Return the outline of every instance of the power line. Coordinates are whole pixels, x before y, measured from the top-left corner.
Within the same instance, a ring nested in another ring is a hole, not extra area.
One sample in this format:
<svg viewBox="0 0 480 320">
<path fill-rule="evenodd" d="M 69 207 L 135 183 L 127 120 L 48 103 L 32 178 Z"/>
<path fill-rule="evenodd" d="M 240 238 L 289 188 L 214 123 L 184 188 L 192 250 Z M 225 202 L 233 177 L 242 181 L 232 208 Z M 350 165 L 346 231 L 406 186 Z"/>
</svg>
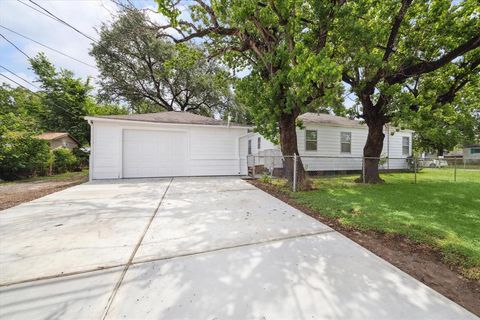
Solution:
<svg viewBox="0 0 480 320">
<path fill-rule="evenodd" d="M 32 3 L 47 13 L 50 17 L 59 22 L 67 26 L 83 36 L 88 39 L 96 43 L 97 41 L 88 35 L 78 29 L 64 20 L 60 18 L 34 1 L 32 0 L 28 0 Z"/>
<path fill-rule="evenodd" d="M 39 89 L 38 87 L 29 81 L 18 75 L 12 71 L 5 67 L 1 65 L 0 66 L 0 67 L 4 69 L 8 72 L 24 81 L 25 82 L 29 84 L 33 87 L 37 89 Z"/>
<path fill-rule="evenodd" d="M 16 81 L 5 75 L 1 73 L 0 72 L 0 76 L 2 76 L 7 79 L 16 84 L 24 89 L 28 91 L 32 94 L 40 98 L 44 98 L 41 95 L 27 88 Z M 55 106 L 61 109 L 71 115 L 75 117 L 79 116 L 77 115 L 57 104 L 53 103 L 51 103 Z M 17 76 L 16 73 L 15 75 Z"/>
<path fill-rule="evenodd" d="M 92 68 L 96 69 L 96 67 L 92 65 L 82 61 L 74 57 L 60 51 L 44 44 L 37 41 L 29 37 L 19 33 L 9 28 L 2 25 L 0 25 L 0 27 L 13 33 L 19 36 L 36 43 L 37 44 L 60 54 L 76 61 Z"/>
<path fill-rule="evenodd" d="M 32 9 L 33 10 L 34 10 L 41 14 L 54 20 L 56 19 L 54 18 L 40 10 L 32 6 L 27 3 L 26 3 L 21 0 L 17 0 L 17 1 L 26 6 Z"/>
<path fill-rule="evenodd" d="M 14 47 L 20 52 L 28 58 L 26 59 L 31 59 L 29 55 L 28 55 L 22 50 L 18 47 L 11 41 L 4 36 L 4 35 L 0 33 L 0 36 L 3 38 Z"/>
</svg>

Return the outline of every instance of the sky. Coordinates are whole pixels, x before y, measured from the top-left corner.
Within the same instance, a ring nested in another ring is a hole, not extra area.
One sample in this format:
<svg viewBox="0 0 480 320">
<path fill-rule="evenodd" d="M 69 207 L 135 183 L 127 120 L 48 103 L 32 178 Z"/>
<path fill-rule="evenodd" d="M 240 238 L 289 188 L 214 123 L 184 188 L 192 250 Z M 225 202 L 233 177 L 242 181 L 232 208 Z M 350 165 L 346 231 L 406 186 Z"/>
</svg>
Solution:
<svg viewBox="0 0 480 320">
<path fill-rule="evenodd" d="M 47 56 L 55 66 L 71 70 L 79 77 L 83 78 L 92 77 L 94 81 L 98 75 L 97 67 L 91 67 L 54 52 L 1 27 L 1 25 L 67 54 L 87 64 L 95 66 L 95 60 L 89 54 L 92 41 L 83 36 L 66 26 L 36 11 L 22 3 L 35 7 L 29 0 L 0 0 L 0 34 L 6 37 L 29 56 L 33 57 L 39 52 L 45 52 Z M 94 39 L 99 39 L 96 30 L 104 22 L 108 23 L 112 20 L 112 16 L 117 10 L 117 6 L 112 0 L 33 0 L 60 18 L 64 20 Z M 34 83 L 35 78 L 33 73 L 29 68 L 29 64 L 26 57 L 0 36 L 0 64 L 26 80 Z M 35 90 L 33 87 L 0 67 L 0 73 L 6 75 L 30 89 Z M 135 4 L 139 7 L 149 7 L 154 8 L 155 4 L 153 0 L 135 0 Z M 0 82 L 10 82 L 3 77 L 0 77 Z"/>
<path fill-rule="evenodd" d="M 0 61 L 0 65 L 7 68 L 14 73 L 28 81 L 35 84 L 35 77 L 29 66 L 27 58 L 4 39 L 1 36 L 2 35 L 12 42 L 29 56 L 33 57 L 39 52 L 45 52 L 50 61 L 58 68 L 63 68 L 73 71 L 76 76 L 84 79 L 91 77 L 95 86 L 98 75 L 98 71 L 96 67 L 94 58 L 89 55 L 92 41 L 81 35 L 70 28 L 36 11 L 26 5 L 42 10 L 27 0 L 0 0 Z M 118 9 L 117 5 L 111 0 L 33 0 L 38 4 L 94 39 L 98 39 L 97 29 L 104 23 L 112 22 L 112 16 Z M 10 29 L 69 55 L 85 63 L 81 63 L 50 50 L 5 29 L 2 26 Z M 152 0 L 132 0 L 138 8 L 145 8 L 156 9 L 156 3 Z M 28 88 L 35 91 L 37 89 L 0 67 L 0 73 L 13 79 Z M 163 20 L 162 15 L 149 11 L 150 18 L 159 22 Z M 346 106 L 351 106 L 353 95 L 345 99 Z M 17 85 L 0 76 L 0 82 L 7 82 L 13 86 Z M 240 76 L 245 74 L 236 74 Z"/>
</svg>

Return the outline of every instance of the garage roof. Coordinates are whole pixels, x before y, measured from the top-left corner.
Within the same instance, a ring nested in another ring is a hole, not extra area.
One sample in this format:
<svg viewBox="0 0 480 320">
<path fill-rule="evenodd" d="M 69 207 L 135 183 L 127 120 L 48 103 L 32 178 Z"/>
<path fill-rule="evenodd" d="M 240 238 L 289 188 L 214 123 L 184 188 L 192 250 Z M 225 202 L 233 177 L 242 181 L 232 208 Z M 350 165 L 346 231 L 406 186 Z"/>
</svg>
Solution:
<svg viewBox="0 0 480 320">
<path fill-rule="evenodd" d="M 93 119 L 97 118 L 117 120 L 138 121 L 160 123 L 189 124 L 204 125 L 209 125 L 226 126 L 228 125 L 227 121 L 214 119 L 209 117 L 199 115 L 187 112 L 173 111 L 166 112 L 152 113 L 141 114 L 119 115 L 112 115 L 100 116 L 86 117 L 86 119 Z M 240 127 L 244 127 L 248 128 L 251 126 L 230 122 L 230 126 Z"/>
</svg>

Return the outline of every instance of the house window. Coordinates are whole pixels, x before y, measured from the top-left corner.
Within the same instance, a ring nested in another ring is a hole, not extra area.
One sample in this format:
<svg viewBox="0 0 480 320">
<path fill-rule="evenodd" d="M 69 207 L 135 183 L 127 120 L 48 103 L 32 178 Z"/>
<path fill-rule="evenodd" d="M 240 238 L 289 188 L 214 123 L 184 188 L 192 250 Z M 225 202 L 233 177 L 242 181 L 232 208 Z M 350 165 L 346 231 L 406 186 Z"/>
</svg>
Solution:
<svg viewBox="0 0 480 320">
<path fill-rule="evenodd" d="M 261 148 L 261 137 L 258 137 L 257 142 L 257 149 L 260 150 Z"/>
<path fill-rule="evenodd" d="M 351 153 L 351 132 L 341 132 L 341 152 L 344 153 Z"/>
<path fill-rule="evenodd" d="M 408 156 L 410 153 L 410 138 L 408 137 L 402 137 L 402 154 Z"/>
<path fill-rule="evenodd" d="M 470 154 L 480 154 L 480 148 L 471 148 L 470 150 Z"/>
<path fill-rule="evenodd" d="M 251 155 L 252 153 L 252 140 L 248 140 L 248 155 Z"/>
<path fill-rule="evenodd" d="M 315 130 L 306 130 L 306 150 L 309 151 L 316 151 L 317 149 L 317 131 Z"/>
</svg>

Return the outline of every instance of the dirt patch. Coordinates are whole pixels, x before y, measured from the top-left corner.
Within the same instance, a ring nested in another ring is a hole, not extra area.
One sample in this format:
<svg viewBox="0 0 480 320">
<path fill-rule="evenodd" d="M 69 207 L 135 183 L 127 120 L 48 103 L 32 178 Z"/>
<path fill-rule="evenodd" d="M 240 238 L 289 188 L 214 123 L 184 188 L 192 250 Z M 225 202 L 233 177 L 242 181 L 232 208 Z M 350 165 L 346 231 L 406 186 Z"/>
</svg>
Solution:
<svg viewBox="0 0 480 320">
<path fill-rule="evenodd" d="M 0 184 L 0 211 L 41 197 L 87 181 L 88 177 L 81 175 L 62 179 L 50 179 L 27 182 L 19 182 Z"/>
<path fill-rule="evenodd" d="M 286 194 L 275 187 L 256 180 L 246 180 L 250 183 L 327 225 L 384 259 L 403 271 L 480 317 L 480 281 L 469 280 L 461 275 L 459 270 L 444 263 L 439 252 L 427 245 L 414 242 L 402 236 L 370 231 L 361 231 L 345 227 L 336 218 L 325 217 L 320 213 L 297 203 Z"/>
</svg>

